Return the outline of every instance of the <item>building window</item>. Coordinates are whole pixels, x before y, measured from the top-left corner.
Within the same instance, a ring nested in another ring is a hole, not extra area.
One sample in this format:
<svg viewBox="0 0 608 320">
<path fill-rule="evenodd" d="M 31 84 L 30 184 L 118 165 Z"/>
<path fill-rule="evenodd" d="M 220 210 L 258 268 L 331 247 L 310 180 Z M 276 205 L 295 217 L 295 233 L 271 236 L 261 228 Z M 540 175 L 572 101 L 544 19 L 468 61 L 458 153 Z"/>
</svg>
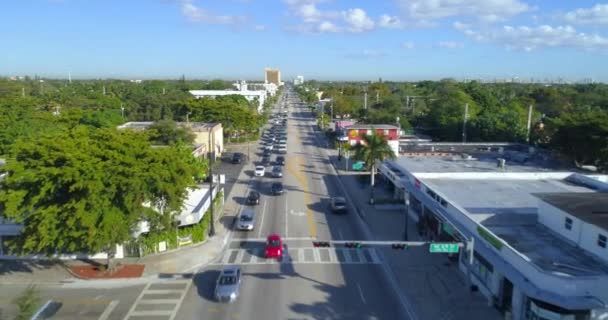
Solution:
<svg viewBox="0 0 608 320">
<path fill-rule="evenodd" d="M 372 135 L 372 130 L 370 129 L 369 128 L 366 132 L 367 135 Z"/>
<path fill-rule="evenodd" d="M 564 224 L 565 229 L 570 230 L 572 229 L 573 220 L 567 217 L 565 219 L 565 226 Z"/>
<path fill-rule="evenodd" d="M 607 237 L 599 233 L 597 243 L 601 248 L 606 248 L 607 238 Z"/>
</svg>

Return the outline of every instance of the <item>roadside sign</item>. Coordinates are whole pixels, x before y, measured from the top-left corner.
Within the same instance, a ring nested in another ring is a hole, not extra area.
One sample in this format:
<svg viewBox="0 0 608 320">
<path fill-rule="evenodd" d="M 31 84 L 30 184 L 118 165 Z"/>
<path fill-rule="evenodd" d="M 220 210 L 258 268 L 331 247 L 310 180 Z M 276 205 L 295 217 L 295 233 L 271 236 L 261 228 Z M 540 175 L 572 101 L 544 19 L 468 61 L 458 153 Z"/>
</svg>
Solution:
<svg viewBox="0 0 608 320">
<path fill-rule="evenodd" d="M 451 243 L 431 243 L 429 246 L 429 251 L 432 253 L 458 253 L 459 249 L 459 244 Z"/>
<path fill-rule="evenodd" d="M 352 169 L 355 170 L 362 170 L 363 168 L 363 163 L 361 162 L 357 162 L 352 164 Z"/>
<path fill-rule="evenodd" d="M 346 159 L 350 159 L 350 152 L 346 151 L 344 156 Z"/>
</svg>

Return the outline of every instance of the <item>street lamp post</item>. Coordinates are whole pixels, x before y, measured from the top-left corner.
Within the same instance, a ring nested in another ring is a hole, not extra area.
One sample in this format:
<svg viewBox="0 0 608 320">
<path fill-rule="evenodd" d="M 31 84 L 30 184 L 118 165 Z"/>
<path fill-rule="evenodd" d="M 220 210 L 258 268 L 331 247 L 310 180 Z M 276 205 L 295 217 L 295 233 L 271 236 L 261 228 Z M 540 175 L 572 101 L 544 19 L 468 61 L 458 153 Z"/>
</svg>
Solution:
<svg viewBox="0 0 608 320">
<path fill-rule="evenodd" d="M 213 126 L 210 130 L 208 135 L 209 139 L 208 143 L 209 149 L 209 176 L 210 178 L 209 182 L 210 202 L 210 223 L 209 234 L 208 232 L 209 237 L 213 237 L 215 235 L 214 216 L 214 209 L 213 186 L 213 167 L 215 155 L 215 148 L 212 144 L 212 140 Z"/>
<path fill-rule="evenodd" d="M 404 241 L 408 241 L 408 237 L 409 211 L 410 207 L 409 198 L 409 193 L 405 200 L 406 209 L 405 222 Z"/>
</svg>

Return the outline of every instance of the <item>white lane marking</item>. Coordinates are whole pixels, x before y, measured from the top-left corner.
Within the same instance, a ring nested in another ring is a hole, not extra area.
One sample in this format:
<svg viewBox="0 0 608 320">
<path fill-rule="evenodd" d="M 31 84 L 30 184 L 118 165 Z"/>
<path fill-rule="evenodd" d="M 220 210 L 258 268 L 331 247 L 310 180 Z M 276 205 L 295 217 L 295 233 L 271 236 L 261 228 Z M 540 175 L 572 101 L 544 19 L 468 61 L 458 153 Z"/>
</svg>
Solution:
<svg viewBox="0 0 608 320">
<path fill-rule="evenodd" d="M 175 307 L 174 311 L 173 311 L 169 320 L 173 320 L 176 316 L 189 290 L 193 283 L 193 281 L 189 281 L 184 291 L 183 291 L 178 303 Z"/>
<path fill-rule="evenodd" d="M 288 208 L 287 197 L 285 197 L 285 215 L 284 213 L 285 219 L 285 232 L 284 237 L 288 237 L 288 216 L 287 211 L 288 213 Z"/>
<path fill-rule="evenodd" d="M 133 313 L 140 300 L 141 300 L 144 295 L 146 291 L 152 284 L 152 282 L 149 282 L 140 293 L 133 304 L 127 314 L 125 315 L 124 320 L 127 320 Z"/>
<path fill-rule="evenodd" d="M 261 236 L 261 233 L 263 228 L 263 224 L 265 213 L 265 212 L 267 201 L 264 201 L 264 203 L 262 211 L 262 217 L 260 223 L 260 225 L 258 231 L 258 238 L 262 237 Z"/>
<path fill-rule="evenodd" d="M 112 300 L 109 304 L 105 309 L 98 319 L 99 320 L 107 320 L 110 314 L 115 308 L 118 305 L 119 301 L 120 300 Z"/>
<path fill-rule="evenodd" d="M 358 289 L 360 297 L 364 304 L 366 304 L 366 302 L 365 298 L 363 294 L 362 288 L 361 288 L 360 284 L 357 284 Z"/>
</svg>

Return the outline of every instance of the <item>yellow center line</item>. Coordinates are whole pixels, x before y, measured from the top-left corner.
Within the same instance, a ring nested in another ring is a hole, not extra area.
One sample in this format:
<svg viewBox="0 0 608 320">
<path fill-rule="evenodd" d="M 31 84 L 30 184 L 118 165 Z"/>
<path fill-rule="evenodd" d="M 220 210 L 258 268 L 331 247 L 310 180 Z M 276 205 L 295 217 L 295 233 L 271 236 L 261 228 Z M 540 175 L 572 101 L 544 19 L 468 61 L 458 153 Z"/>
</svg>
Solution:
<svg viewBox="0 0 608 320">
<path fill-rule="evenodd" d="M 312 211 L 310 208 L 311 201 L 310 198 L 308 182 L 305 176 L 296 168 L 292 168 L 292 162 L 287 161 L 286 164 L 287 169 L 300 183 L 302 187 L 304 195 L 304 202 L 306 206 L 307 210 L 307 215 L 309 227 L 310 237 L 316 238 L 317 234 L 316 226 L 314 220 L 314 216 Z M 301 168 L 303 163 L 301 156 L 296 155 L 295 158 L 298 167 Z"/>
</svg>

